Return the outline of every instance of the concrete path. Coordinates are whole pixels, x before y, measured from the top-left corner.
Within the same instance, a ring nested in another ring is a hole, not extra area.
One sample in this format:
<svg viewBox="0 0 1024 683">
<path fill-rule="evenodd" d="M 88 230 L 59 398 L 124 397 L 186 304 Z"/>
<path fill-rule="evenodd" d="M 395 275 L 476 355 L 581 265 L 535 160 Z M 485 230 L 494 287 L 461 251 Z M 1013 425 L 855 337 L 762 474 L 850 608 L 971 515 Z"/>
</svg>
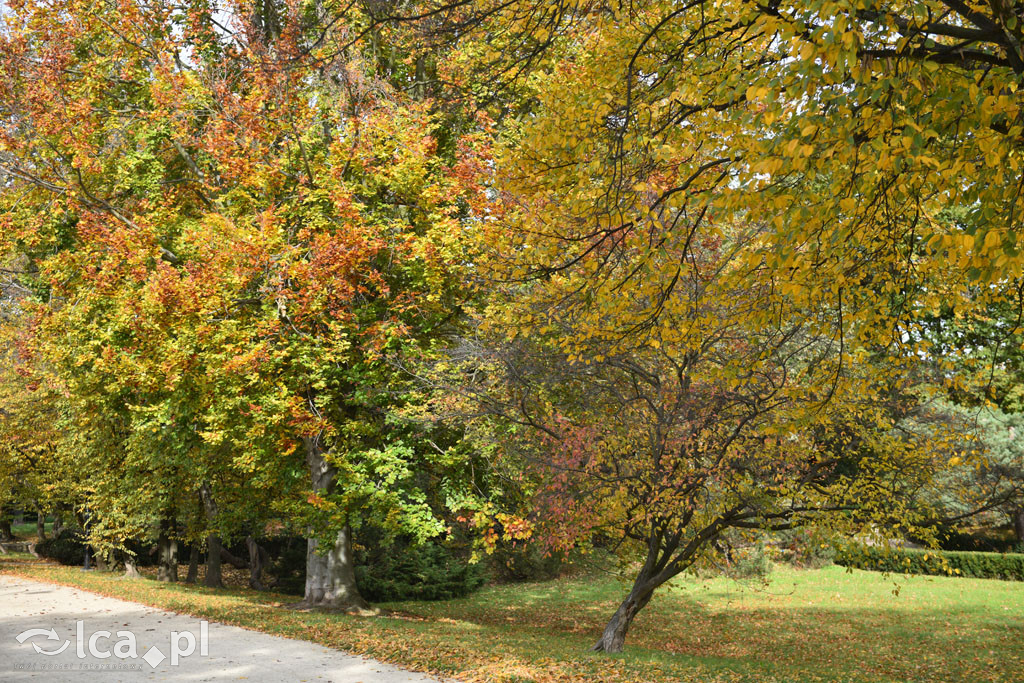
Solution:
<svg viewBox="0 0 1024 683">
<path fill-rule="evenodd" d="M 203 624 L 199 619 L 66 587 L 0 575 L 0 681 L 108 682 L 147 683 L 151 681 L 198 681 L 243 680 L 261 682 L 406 683 L 438 683 L 437 679 L 303 641 L 287 639 L 216 623 Z M 135 641 L 134 659 L 131 646 L 133 637 Z"/>
</svg>

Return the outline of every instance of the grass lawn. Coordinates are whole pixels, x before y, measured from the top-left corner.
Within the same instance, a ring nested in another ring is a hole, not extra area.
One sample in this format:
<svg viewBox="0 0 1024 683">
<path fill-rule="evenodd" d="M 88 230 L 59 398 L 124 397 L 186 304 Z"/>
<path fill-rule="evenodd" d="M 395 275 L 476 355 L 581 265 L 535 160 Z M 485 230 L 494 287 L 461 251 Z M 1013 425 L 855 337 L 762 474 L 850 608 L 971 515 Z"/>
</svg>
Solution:
<svg viewBox="0 0 1024 683">
<path fill-rule="evenodd" d="M 388 616 L 363 618 L 339 614 L 296 612 L 283 607 L 295 597 L 242 590 L 215 591 L 185 584 L 162 584 L 146 579 L 127 580 L 111 575 L 46 564 L 26 556 L 0 556 L 0 572 L 66 584 L 200 617 L 320 643 L 426 671 L 454 676 L 462 680 L 513 683 L 560 681 L 646 682 L 651 681 L 1024 681 L 1024 583 L 958 578 L 886 575 L 834 567 L 802 571 L 776 566 L 769 585 L 728 580 L 685 578 L 659 593 L 635 622 L 622 656 L 595 655 L 587 651 L 626 590 L 625 584 L 603 574 L 589 574 L 542 583 L 489 586 L 467 598 L 443 602 L 407 602 L 382 605 Z"/>
<path fill-rule="evenodd" d="M 20 540 L 24 540 L 33 541 L 37 540 L 37 530 L 36 521 L 12 525 L 12 531 L 14 536 Z M 48 521 L 43 525 L 48 538 L 52 535 L 53 521 Z"/>
</svg>

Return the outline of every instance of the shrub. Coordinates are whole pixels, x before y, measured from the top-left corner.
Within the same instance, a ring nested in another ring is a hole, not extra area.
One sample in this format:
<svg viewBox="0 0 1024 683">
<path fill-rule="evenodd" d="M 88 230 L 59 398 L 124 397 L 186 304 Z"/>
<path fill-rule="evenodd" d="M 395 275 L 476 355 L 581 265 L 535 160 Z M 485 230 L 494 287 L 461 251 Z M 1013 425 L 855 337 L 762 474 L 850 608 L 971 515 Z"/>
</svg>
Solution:
<svg viewBox="0 0 1024 683">
<path fill-rule="evenodd" d="M 44 541 L 37 543 L 35 547 L 36 553 L 42 557 L 53 560 L 66 565 L 83 565 L 85 548 L 84 535 L 82 531 L 74 528 L 66 527 L 59 534 Z"/>
<path fill-rule="evenodd" d="M 937 575 L 1024 581 L 1024 554 L 1005 554 L 981 552 L 937 551 L 910 549 L 895 549 L 854 545 L 846 545 L 837 549 L 835 562 L 840 565 L 859 569 L 916 574 Z"/>
<path fill-rule="evenodd" d="M 725 575 L 734 579 L 766 579 L 771 573 L 771 563 L 763 542 L 756 543 L 758 544 L 737 549 L 733 554 L 732 561 L 726 566 Z"/>
<path fill-rule="evenodd" d="M 409 600 L 438 600 L 464 596 L 481 586 L 484 581 L 483 568 L 477 564 L 469 564 L 467 555 L 436 541 L 418 545 L 407 539 L 389 540 L 378 530 L 365 526 L 359 532 L 353 550 L 356 578 L 360 593 L 371 602 L 383 602 Z M 307 541 L 304 537 L 281 535 L 259 541 L 272 558 L 266 569 L 267 573 L 275 578 L 274 587 L 276 591 L 289 594 L 302 595 L 304 591 Z"/>
<path fill-rule="evenodd" d="M 706 554 L 686 571 L 690 574 L 700 578 L 726 577 L 736 580 L 756 579 L 765 581 L 773 570 L 771 554 L 764 541 L 761 540 L 755 543 L 740 546 L 721 543 L 714 549 L 718 552 Z"/>
<path fill-rule="evenodd" d="M 53 560 L 65 565 L 75 566 L 83 564 L 86 545 L 84 532 L 78 528 L 64 527 L 57 535 L 36 544 L 35 549 L 37 554 L 45 558 Z M 124 547 L 135 559 L 136 566 L 152 566 L 156 564 L 156 558 L 150 551 L 153 543 L 135 539 L 130 539 L 124 542 Z M 95 563 L 95 552 L 90 547 L 90 562 Z M 117 560 L 120 555 L 116 555 L 113 559 Z"/>
<path fill-rule="evenodd" d="M 415 544 L 401 539 L 391 543 L 355 550 L 355 569 L 358 586 L 363 597 L 372 602 L 384 602 L 410 600 L 442 600 L 466 596 L 484 584 L 483 568 L 438 542 Z"/>
</svg>

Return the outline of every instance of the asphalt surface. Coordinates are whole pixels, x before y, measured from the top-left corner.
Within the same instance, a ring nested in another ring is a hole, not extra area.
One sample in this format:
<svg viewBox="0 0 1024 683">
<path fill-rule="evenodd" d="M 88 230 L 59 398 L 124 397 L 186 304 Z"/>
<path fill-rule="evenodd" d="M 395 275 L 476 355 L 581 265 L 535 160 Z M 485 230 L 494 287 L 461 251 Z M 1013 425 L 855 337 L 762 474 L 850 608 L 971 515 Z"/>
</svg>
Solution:
<svg viewBox="0 0 1024 683">
<path fill-rule="evenodd" d="M 0 682 L 33 681 L 88 683 L 93 681 L 139 683 L 151 681 L 199 681 L 244 680 L 258 682 L 311 681 L 341 683 L 440 683 L 438 679 L 302 641 L 283 638 L 212 622 L 205 625 L 199 619 L 67 587 L 0 575 Z"/>
</svg>

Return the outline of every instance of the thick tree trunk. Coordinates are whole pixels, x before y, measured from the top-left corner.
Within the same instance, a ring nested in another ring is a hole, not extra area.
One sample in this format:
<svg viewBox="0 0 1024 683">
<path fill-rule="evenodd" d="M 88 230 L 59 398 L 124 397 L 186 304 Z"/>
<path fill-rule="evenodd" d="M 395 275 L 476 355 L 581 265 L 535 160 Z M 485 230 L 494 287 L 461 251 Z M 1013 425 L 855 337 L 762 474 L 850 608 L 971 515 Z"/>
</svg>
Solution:
<svg viewBox="0 0 1024 683">
<path fill-rule="evenodd" d="M 59 536 L 60 533 L 63 528 L 63 524 L 61 516 L 58 513 L 54 518 L 52 529 L 53 536 L 55 537 Z"/>
<path fill-rule="evenodd" d="M 217 588 L 223 588 L 221 550 L 221 541 L 219 535 L 212 534 L 207 537 L 207 554 L 206 571 L 204 579 L 204 585 L 208 587 Z"/>
<path fill-rule="evenodd" d="M 12 515 L 10 509 L 0 510 L 0 541 L 10 542 L 14 540 L 14 537 L 12 529 Z"/>
<path fill-rule="evenodd" d="M 606 626 L 601 637 L 591 649 L 595 651 L 617 653 L 622 651 L 628 630 L 639 611 L 647 605 L 653 595 L 655 587 L 648 582 L 645 576 L 637 579 L 632 590 L 616 611 Z"/>
<path fill-rule="evenodd" d="M 219 535 L 212 533 L 207 536 L 207 560 L 206 573 L 203 584 L 208 587 L 218 588 L 223 587 L 221 564 L 221 557 L 222 545 Z M 207 519 L 208 526 L 215 527 L 218 514 L 217 507 L 208 482 L 204 482 L 200 489 L 200 496 Z"/>
<path fill-rule="evenodd" d="M 124 557 L 124 566 L 125 568 L 123 578 L 141 578 L 141 574 L 138 571 L 135 558 L 127 554 Z"/>
<path fill-rule="evenodd" d="M 198 575 L 198 567 L 200 552 L 198 545 L 193 542 L 190 547 L 190 554 L 188 570 L 185 582 L 193 584 L 196 583 Z"/>
<path fill-rule="evenodd" d="M 174 523 L 165 519 L 161 524 L 161 530 L 158 539 L 159 556 L 158 573 L 158 580 L 162 582 L 178 582 L 178 553 L 177 540 L 173 538 Z"/>
<path fill-rule="evenodd" d="M 1013 517 L 1013 523 L 1016 539 L 1019 541 L 1024 541 L 1024 507 L 1019 507 L 1014 510 Z"/>
<path fill-rule="evenodd" d="M 41 509 L 37 509 L 37 517 L 36 526 L 38 539 L 40 542 L 46 540 L 45 525 L 45 515 Z"/>
<path fill-rule="evenodd" d="M 370 606 L 360 595 L 356 582 L 351 546 L 351 530 L 347 525 L 336 533 L 331 547 L 324 553 L 318 552 L 318 541 L 313 537 L 308 538 L 304 606 L 365 612 L 370 610 Z M 334 487 L 336 472 L 327 460 L 319 441 L 314 438 L 305 438 L 312 488 L 317 492 L 330 493 Z"/>
<path fill-rule="evenodd" d="M 308 539 L 307 556 L 307 567 L 304 603 L 309 605 L 337 609 L 360 611 L 370 611 L 370 606 L 360 595 L 356 583 L 350 542 L 351 530 L 346 526 L 337 533 L 332 546 L 326 554 L 318 553 L 318 541 L 312 538 Z"/>
<path fill-rule="evenodd" d="M 250 574 L 249 583 L 250 587 L 256 590 L 265 590 L 265 586 L 262 584 L 261 579 L 263 564 L 263 558 L 261 554 L 261 548 L 251 534 L 246 539 L 247 548 L 249 553 L 249 560 Z"/>
</svg>

